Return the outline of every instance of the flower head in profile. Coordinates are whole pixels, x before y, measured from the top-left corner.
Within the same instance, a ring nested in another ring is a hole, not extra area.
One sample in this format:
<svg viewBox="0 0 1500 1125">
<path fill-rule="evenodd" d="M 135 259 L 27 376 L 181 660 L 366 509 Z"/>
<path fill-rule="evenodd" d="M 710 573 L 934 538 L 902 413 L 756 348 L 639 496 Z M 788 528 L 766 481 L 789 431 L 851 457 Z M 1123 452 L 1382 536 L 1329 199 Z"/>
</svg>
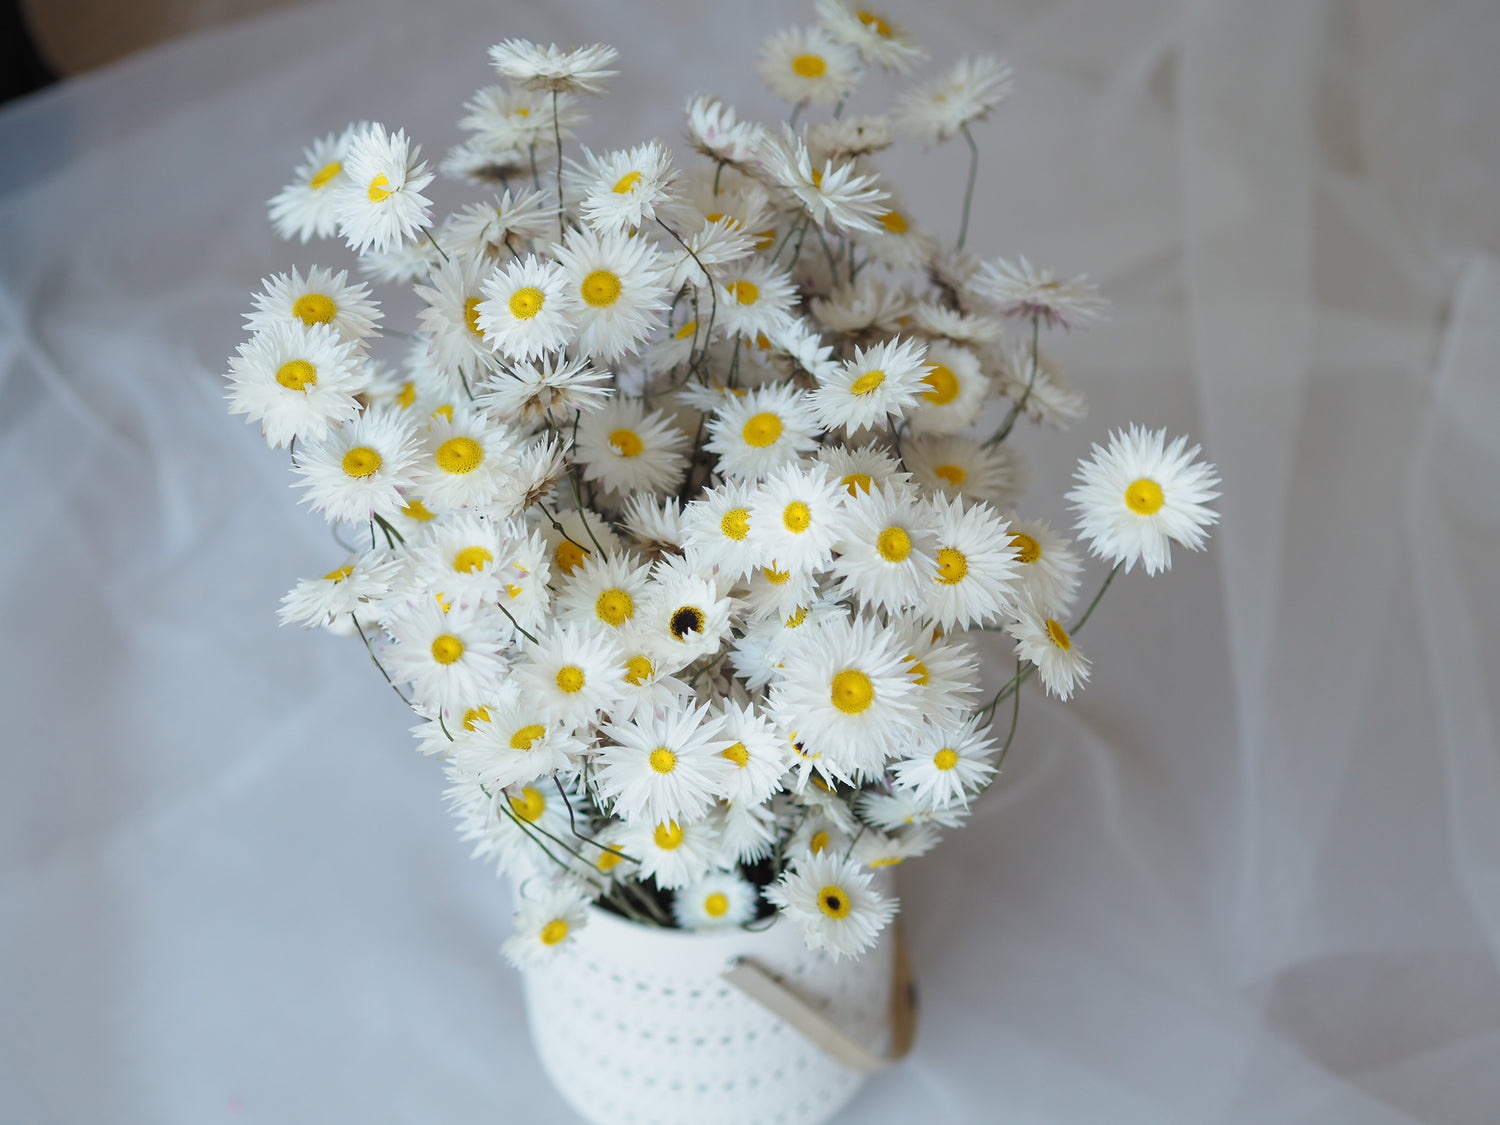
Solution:
<svg viewBox="0 0 1500 1125">
<path fill-rule="evenodd" d="M 312 237 L 329 237 L 337 231 L 334 201 L 337 191 L 346 181 L 344 163 L 351 138 L 362 126 L 352 125 L 342 134 L 331 134 L 313 142 L 304 152 L 304 159 L 295 169 L 292 182 L 268 202 L 270 218 L 278 234 L 288 240 L 295 238 L 304 244 Z"/>
<path fill-rule="evenodd" d="M 948 139 L 972 122 L 982 120 L 1009 96 L 1012 85 L 1012 70 L 1006 63 L 991 55 L 981 55 L 962 59 L 942 75 L 903 95 L 898 102 L 897 121 L 910 134 L 924 140 L 939 141 Z"/>
<path fill-rule="evenodd" d="M 431 224 L 431 203 L 421 192 L 434 178 L 424 162 L 418 161 L 419 148 L 411 144 L 402 130 L 390 134 L 377 122 L 351 138 L 343 168 L 346 178 L 335 195 L 334 212 L 340 232 L 356 253 L 389 251 L 417 236 Z"/>
<path fill-rule="evenodd" d="M 1058 279 L 1050 268 L 1037 268 L 1023 255 L 1013 261 L 1001 258 L 983 264 L 967 284 L 968 289 L 981 300 L 1005 315 L 1038 320 L 1050 327 L 1071 327 L 1099 319 L 1109 304 L 1098 296 L 1097 287 L 1084 276 L 1067 279 Z"/>
<path fill-rule="evenodd" d="M 689 100 L 685 110 L 687 133 L 692 146 L 702 154 L 714 160 L 739 168 L 750 165 L 764 137 L 764 127 L 757 123 L 739 121 L 733 108 L 714 98 L 700 95 Z"/>
<path fill-rule="evenodd" d="M 517 81 L 526 89 L 551 92 L 599 94 L 603 92 L 603 80 L 619 73 L 607 68 L 618 56 L 617 49 L 601 43 L 565 51 L 553 43 L 545 47 L 523 39 L 512 38 L 493 45 L 489 52 L 491 62 L 500 75 Z"/>
<path fill-rule="evenodd" d="M 926 57 L 926 52 L 901 28 L 883 14 L 850 3 L 846 0 L 817 0 L 816 11 L 819 24 L 838 41 L 856 49 L 863 60 L 895 73 L 908 73 Z"/>
<path fill-rule="evenodd" d="M 883 202 L 890 196 L 874 174 L 862 173 L 858 164 L 852 160 L 836 164 L 830 159 L 815 167 L 804 140 L 785 127 L 781 140 L 767 139 L 761 150 L 761 162 L 770 181 L 795 197 L 818 225 L 840 231 L 872 231 L 877 230 Z"/>
</svg>

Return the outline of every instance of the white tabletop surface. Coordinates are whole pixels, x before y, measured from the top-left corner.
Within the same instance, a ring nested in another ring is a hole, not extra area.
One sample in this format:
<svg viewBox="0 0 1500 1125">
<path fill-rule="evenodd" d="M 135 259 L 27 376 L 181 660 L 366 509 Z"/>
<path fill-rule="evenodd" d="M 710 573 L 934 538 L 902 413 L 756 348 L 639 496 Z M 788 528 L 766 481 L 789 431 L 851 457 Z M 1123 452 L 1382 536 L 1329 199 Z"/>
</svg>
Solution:
<svg viewBox="0 0 1500 1125">
<path fill-rule="evenodd" d="M 1121 578 L 1087 628 L 1095 680 L 1066 708 L 1028 690 L 1007 770 L 968 828 L 904 874 L 903 901 L 925 1008 L 914 1058 L 874 1080 L 841 1120 L 1171 1125 L 1482 1125 L 1500 1119 L 1500 598 L 1494 578 L 1500 544 L 1500 11 L 1492 2 L 1261 0 L 937 0 L 900 9 L 941 63 L 982 47 L 1014 62 L 1017 95 L 979 135 L 984 155 L 971 246 L 1092 274 L 1115 304 L 1112 320 L 1057 347 L 1092 409 L 1067 436 L 1023 435 L 1035 478 L 1025 510 L 1059 520 L 1071 462 L 1127 420 L 1191 433 L 1223 471 L 1222 525 L 1205 555 L 1178 554 L 1169 576 Z M 780 112 L 749 65 L 756 43 L 806 10 L 794 3 L 379 2 L 316 5 L 174 43 L 0 111 L 0 979 L 0 1121 L 21 1123 L 572 1121 L 535 1067 L 515 975 L 496 954 L 509 926 L 508 891 L 464 853 L 441 803 L 441 773 L 408 742 L 409 717 L 349 641 L 276 628 L 274 607 L 295 578 L 329 569 L 327 530 L 297 508 L 285 461 L 224 410 L 222 374 L 260 277 L 292 265 L 343 263 L 343 250 L 278 243 L 262 210 L 311 138 L 363 117 L 405 126 L 433 154 L 454 142 L 461 101 L 490 78 L 484 46 L 508 35 L 619 46 L 623 69 L 583 135 L 597 148 L 679 133 L 679 106 L 692 92 L 719 92 L 763 119 Z M 960 197 L 965 154 L 945 148 L 892 169 L 908 198 L 939 227 Z"/>
</svg>

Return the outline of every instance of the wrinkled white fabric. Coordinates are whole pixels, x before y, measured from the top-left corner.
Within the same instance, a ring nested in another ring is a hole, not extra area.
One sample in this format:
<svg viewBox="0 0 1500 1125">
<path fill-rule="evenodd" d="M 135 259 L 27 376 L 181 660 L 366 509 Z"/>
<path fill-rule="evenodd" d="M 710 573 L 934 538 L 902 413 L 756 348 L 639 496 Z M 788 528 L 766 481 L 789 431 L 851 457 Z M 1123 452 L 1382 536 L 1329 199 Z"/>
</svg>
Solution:
<svg viewBox="0 0 1500 1125">
<path fill-rule="evenodd" d="M 1115 304 L 1112 321 L 1056 345 L 1092 410 L 1066 437 L 1023 432 L 1035 479 L 1025 511 L 1068 523 L 1060 495 L 1087 445 L 1128 420 L 1192 434 L 1223 472 L 1222 523 L 1205 555 L 1178 553 L 1168 576 L 1122 576 L 1083 634 L 1095 679 L 1070 707 L 1025 693 L 1015 749 L 972 825 L 907 873 L 903 903 L 924 1000 L 922 1037 L 910 1062 L 877 1078 L 841 1120 L 1209 1125 L 1491 1123 L 1500 1102 L 1500 600 L 1489 588 L 1500 546 L 1500 80 L 1500 14 L 1489 0 L 1116 0 L 941 0 L 902 12 L 942 63 L 977 48 L 1003 52 L 1018 70 L 1016 98 L 977 133 L 984 153 L 970 246 L 1092 274 Z M 384 2 L 314 6 L 179 42 L 0 111 L 0 742 L 0 973 L 8 1016 L 0 1033 L 0 1120 L 26 1122 L 571 1120 L 534 1068 L 516 978 L 496 954 L 509 926 L 507 891 L 463 853 L 442 806 L 440 772 L 411 748 L 408 716 L 351 641 L 276 629 L 273 609 L 294 579 L 331 568 L 327 531 L 297 508 L 286 463 L 223 408 L 221 375 L 260 277 L 292 265 L 344 263 L 341 248 L 278 244 L 263 213 L 309 139 L 362 117 L 407 127 L 433 156 L 454 140 L 461 101 L 490 77 L 482 49 L 505 35 L 618 45 L 623 67 L 582 138 L 596 147 L 676 132 L 687 95 L 720 91 L 754 117 L 779 113 L 750 67 L 751 48 L 801 6 L 562 0 L 508 12 L 471 0 L 414 6 Z M 893 169 L 909 203 L 951 238 L 966 154 L 950 145 Z"/>
</svg>

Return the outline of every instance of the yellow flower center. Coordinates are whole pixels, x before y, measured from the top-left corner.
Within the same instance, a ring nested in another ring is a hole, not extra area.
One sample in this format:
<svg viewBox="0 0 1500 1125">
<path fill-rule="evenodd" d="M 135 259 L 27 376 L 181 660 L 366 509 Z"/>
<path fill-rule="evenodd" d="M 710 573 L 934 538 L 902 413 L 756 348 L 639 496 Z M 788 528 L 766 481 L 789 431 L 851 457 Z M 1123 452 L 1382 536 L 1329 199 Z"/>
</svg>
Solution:
<svg viewBox="0 0 1500 1125">
<path fill-rule="evenodd" d="M 404 384 L 401 390 L 396 397 L 397 404 L 403 409 L 410 407 L 415 402 L 416 390 L 414 383 L 409 382 Z"/>
<path fill-rule="evenodd" d="M 644 449 L 644 444 L 639 436 L 632 430 L 625 428 L 620 428 L 612 431 L 609 436 L 609 444 L 618 455 L 625 458 L 633 458 L 641 454 Z"/>
<path fill-rule="evenodd" d="M 434 419 L 442 417 L 451 422 L 453 415 L 453 407 L 451 403 L 444 403 L 433 410 L 432 415 Z"/>
<path fill-rule="evenodd" d="M 582 690 L 585 685 L 585 675 L 581 668 L 575 665 L 566 665 L 559 669 L 555 677 L 557 688 L 567 694 L 574 694 Z"/>
<path fill-rule="evenodd" d="M 435 518 L 433 513 L 428 510 L 421 500 L 412 500 L 403 507 L 402 515 L 419 522 L 425 522 Z"/>
<path fill-rule="evenodd" d="M 923 398 L 936 405 L 945 405 L 953 401 L 958 395 L 960 387 L 956 374 L 946 365 L 936 364 L 923 379 L 932 389 L 923 393 Z"/>
<path fill-rule="evenodd" d="M 1046 630 L 1049 637 L 1056 646 L 1065 651 L 1070 650 L 1071 646 L 1070 638 L 1064 627 L 1054 619 L 1048 618 L 1046 622 Z"/>
<path fill-rule="evenodd" d="M 872 860 L 868 865 L 872 868 L 880 868 L 898 865 L 903 861 L 903 857 L 895 856 L 897 857 L 888 857 Z"/>
<path fill-rule="evenodd" d="M 806 607 L 799 607 L 795 612 L 786 618 L 784 622 L 784 627 L 789 628 L 798 628 L 805 620 L 807 612 Z"/>
<path fill-rule="evenodd" d="M 749 761 L 749 754 L 743 742 L 737 742 L 721 752 L 722 757 L 734 763 L 740 769 L 746 768 Z"/>
<path fill-rule="evenodd" d="M 326 295 L 319 293 L 306 293 L 296 299 L 292 307 L 292 314 L 309 326 L 330 323 L 338 312 L 335 303 Z"/>
<path fill-rule="evenodd" d="M 929 670 L 923 661 L 914 655 L 909 654 L 902 660 L 909 665 L 908 671 L 916 683 L 925 687 L 929 682 Z"/>
<path fill-rule="evenodd" d="M 530 751 L 537 740 L 545 736 L 546 730 L 542 724 L 528 724 L 515 731 L 509 740 L 509 744 L 512 749 L 524 751 Z"/>
<path fill-rule="evenodd" d="M 473 439 L 466 436 L 456 436 L 443 442 L 435 452 L 435 460 L 439 468 L 445 472 L 456 475 L 466 474 L 478 468 L 483 459 L 483 450 L 481 445 Z"/>
<path fill-rule="evenodd" d="M 894 211 L 888 211 L 879 217 L 879 221 L 889 232 L 897 234 L 905 233 L 908 229 L 908 224 L 902 215 Z"/>
<path fill-rule="evenodd" d="M 877 550 L 881 557 L 887 561 L 895 563 L 903 561 L 909 556 L 911 549 L 910 535 L 902 528 L 893 526 L 883 530 L 877 537 Z"/>
<path fill-rule="evenodd" d="M 790 578 L 790 572 L 777 570 L 774 566 L 767 566 L 763 572 L 765 578 L 771 585 L 780 586 L 786 584 Z"/>
<path fill-rule="evenodd" d="M 368 446 L 358 446 L 347 451 L 342 459 L 342 468 L 348 476 L 356 478 L 366 478 L 378 471 L 382 463 L 382 457 L 378 451 Z"/>
<path fill-rule="evenodd" d="M 770 412 L 762 412 L 751 417 L 745 424 L 742 430 L 742 437 L 747 444 L 756 448 L 765 448 L 777 440 L 783 431 L 783 424 L 778 415 Z"/>
<path fill-rule="evenodd" d="M 1016 548 L 1019 562 L 1028 564 L 1035 562 L 1041 557 L 1041 548 L 1037 541 L 1027 533 L 1011 533 L 1010 539 L 1012 546 Z"/>
<path fill-rule="evenodd" d="M 675 334 L 675 338 L 679 340 L 689 339 L 695 335 L 697 330 L 697 320 L 692 320 L 683 325 Z"/>
<path fill-rule="evenodd" d="M 843 713 L 852 715 L 862 713 L 873 703 L 875 696 L 874 687 L 869 677 L 864 673 L 855 669 L 845 669 L 834 675 L 831 685 L 831 701 Z"/>
<path fill-rule="evenodd" d="M 678 758 L 670 749 L 663 747 L 658 747 L 649 754 L 649 762 L 653 771 L 659 774 L 667 774 L 673 772 Z"/>
<path fill-rule="evenodd" d="M 627 173 L 618 180 L 612 189 L 613 194 L 628 194 L 643 180 L 643 173 L 634 170 Z"/>
<path fill-rule="evenodd" d="M 960 487 L 964 482 L 968 474 L 965 469 L 958 465 L 949 463 L 945 463 L 935 467 L 933 471 L 935 475 L 946 481 L 953 487 Z"/>
<path fill-rule="evenodd" d="M 337 583 L 342 581 L 350 575 L 355 567 L 351 564 L 339 568 L 325 575 L 323 580 L 328 580 Z"/>
<path fill-rule="evenodd" d="M 530 823 L 537 821 L 544 813 L 546 806 L 546 800 L 542 793 L 531 787 L 524 787 L 521 796 L 509 798 L 512 809 L 519 818 Z"/>
<path fill-rule="evenodd" d="M 795 534 L 800 534 L 806 531 L 811 523 L 811 512 L 807 504 L 801 501 L 794 501 L 785 506 L 783 513 L 783 523 L 786 529 Z"/>
<path fill-rule="evenodd" d="M 1159 484 L 1148 478 L 1134 480 L 1126 489 L 1124 495 L 1127 506 L 1135 513 L 1145 516 L 1153 515 L 1161 509 L 1164 503 L 1164 494 Z"/>
<path fill-rule="evenodd" d="M 367 190 L 367 197 L 371 203 L 381 203 L 394 193 L 389 188 L 388 178 L 383 174 L 379 174 L 371 180 Z"/>
<path fill-rule="evenodd" d="M 826 73 L 827 67 L 826 61 L 820 56 L 815 54 L 803 54 L 792 58 L 791 65 L 793 71 L 799 76 L 805 78 L 820 78 Z"/>
<path fill-rule="evenodd" d="M 625 681 L 635 686 L 640 686 L 649 679 L 653 671 L 653 666 L 649 658 L 644 655 L 638 654 L 629 658 L 626 663 Z"/>
<path fill-rule="evenodd" d="M 338 161 L 332 161 L 320 168 L 311 178 L 309 186 L 314 189 L 320 189 L 326 186 L 342 172 L 342 163 Z"/>
<path fill-rule="evenodd" d="M 842 888 L 836 885 L 826 885 L 818 892 L 818 903 L 820 908 L 825 915 L 836 920 L 841 920 L 849 915 L 851 908 L 850 898 Z"/>
<path fill-rule="evenodd" d="M 815 854 L 820 854 L 828 846 L 830 839 L 829 834 L 825 831 L 820 830 L 811 837 L 809 844 L 810 850 Z"/>
<path fill-rule="evenodd" d="M 611 870 L 620 863 L 623 857 L 615 851 L 603 851 L 595 862 L 597 869 L 603 872 L 607 872 Z"/>
<path fill-rule="evenodd" d="M 301 359 L 293 359 L 280 366 L 275 377 L 278 384 L 289 390 L 306 392 L 306 388 L 316 384 L 316 369 L 312 363 Z"/>
<path fill-rule="evenodd" d="M 476 336 L 483 338 L 485 334 L 479 323 L 478 307 L 480 303 L 480 297 L 472 296 L 466 299 L 464 306 L 464 316 L 467 327 Z"/>
<path fill-rule="evenodd" d="M 683 830 L 675 820 L 657 826 L 654 832 L 654 840 L 657 846 L 664 850 L 674 850 L 681 845 L 683 838 Z"/>
<path fill-rule="evenodd" d="M 489 550 L 481 546 L 470 546 L 462 549 L 454 556 L 453 567 L 456 572 L 465 573 L 472 573 L 484 567 L 493 561 L 493 556 Z"/>
<path fill-rule="evenodd" d="M 542 309 L 544 302 L 544 295 L 542 291 L 534 287 L 525 287 L 517 290 L 509 297 L 508 308 L 512 315 L 518 319 L 527 320 L 535 317 Z"/>
<path fill-rule="evenodd" d="M 747 280 L 743 279 L 732 283 L 727 287 L 730 295 L 734 297 L 739 304 L 744 305 L 755 303 L 758 299 L 759 293 L 758 286 Z"/>
<path fill-rule="evenodd" d="M 617 627 L 623 624 L 633 616 L 634 605 L 631 595 L 621 588 L 611 588 L 602 592 L 596 600 L 595 610 L 597 618 L 609 625 Z"/>
<path fill-rule="evenodd" d="M 669 629 L 673 636 L 680 641 L 684 641 L 689 633 L 701 633 L 705 625 L 705 616 L 702 610 L 693 606 L 684 606 L 679 608 L 671 615 Z"/>
<path fill-rule="evenodd" d="M 890 37 L 893 33 L 889 23 L 879 16 L 865 11 L 858 11 L 856 17 L 867 27 L 883 37 Z"/>
<path fill-rule="evenodd" d="M 446 666 L 455 663 L 462 657 L 464 650 L 463 642 L 457 637 L 451 634 L 441 634 L 431 642 L 431 654 L 438 663 Z"/>
<path fill-rule="evenodd" d="M 959 760 L 956 752 L 950 748 L 943 748 L 936 753 L 933 760 L 936 767 L 940 770 L 946 771 L 954 768 Z"/>
<path fill-rule="evenodd" d="M 599 269 L 591 272 L 585 277 L 580 287 L 580 293 L 585 302 L 592 307 L 608 307 L 618 299 L 622 291 L 622 285 L 619 278 L 613 273 L 607 270 Z"/>
<path fill-rule="evenodd" d="M 742 541 L 748 536 L 749 528 L 749 514 L 746 508 L 734 508 L 725 512 L 720 521 L 720 530 L 725 537 L 735 541 Z"/>
<path fill-rule="evenodd" d="M 564 540 L 557 545 L 554 551 L 554 560 L 562 572 L 566 575 L 571 575 L 583 562 L 588 552 L 570 540 Z"/>
<path fill-rule="evenodd" d="M 866 372 L 853 381 L 850 388 L 852 393 L 857 396 L 863 396 L 871 393 L 881 386 L 885 378 L 884 370 L 877 369 Z"/>
<path fill-rule="evenodd" d="M 462 721 L 463 728 L 467 731 L 475 731 L 477 722 L 490 722 L 490 713 L 486 707 L 481 706 L 476 708 L 470 708 L 465 711 Z"/>
<path fill-rule="evenodd" d="M 719 918 L 726 914 L 729 908 L 729 902 L 727 896 L 717 891 L 707 896 L 704 902 L 704 910 L 710 917 Z"/>
<path fill-rule="evenodd" d="M 565 940 L 569 932 L 569 927 L 566 920 L 559 918 L 550 921 L 543 927 L 540 933 L 540 939 L 543 944 L 549 946 L 556 945 Z"/>
<path fill-rule="evenodd" d="M 957 549 L 944 547 L 937 552 L 937 571 L 936 580 L 940 583 L 948 585 L 956 585 L 967 576 L 967 561 L 965 555 Z"/>
<path fill-rule="evenodd" d="M 859 492 L 869 493 L 873 486 L 873 480 L 869 474 L 854 472 L 843 477 L 841 481 L 849 495 L 857 496 Z"/>
</svg>

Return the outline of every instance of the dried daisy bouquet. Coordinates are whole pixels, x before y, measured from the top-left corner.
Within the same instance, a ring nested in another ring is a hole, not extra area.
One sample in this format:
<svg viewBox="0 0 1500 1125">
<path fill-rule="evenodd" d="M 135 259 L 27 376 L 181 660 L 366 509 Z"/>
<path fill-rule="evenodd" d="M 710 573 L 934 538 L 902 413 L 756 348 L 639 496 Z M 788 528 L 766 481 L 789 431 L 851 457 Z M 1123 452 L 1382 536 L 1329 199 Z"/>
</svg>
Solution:
<svg viewBox="0 0 1500 1125">
<path fill-rule="evenodd" d="M 1021 685 L 1033 674 L 1062 700 L 1087 681 L 1090 665 L 1073 638 L 1098 599 L 1076 615 L 1082 554 L 1045 524 L 1012 512 L 1025 474 L 1006 441 L 1020 419 L 1063 427 L 1084 408 L 1038 342 L 1100 314 L 1095 288 L 1016 259 L 978 259 L 964 248 L 978 149 L 972 132 L 1008 95 L 1009 68 L 981 54 L 913 87 L 884 115 L 844 112 L 866 71 L 910 72 L 924 53 L 892 23 L 836 0 L 818 0 L 815 25 L 776 33 L 759 50 L 758 72 L 791 106 L 787 124 L 753 124 L 711 95 L 687 103 L 685 160 L 658 140 L 595 151 L 569 142 L 617 56 L 609 46 L 563 50 L 510 39 L 489 50 L 502 82 L 476 92 L 459 124 L 472 136 L 449 152 L 439 170 L 479 186 L 480 200 L 436 222 L 424 191 L 435 177 L 404 133 L 366 122 L 315 143 L 270 212 L 284 237 L 342 236 L 371 281 L 413 285 L 422 310 L 391 356 L 373 352 L 382 313 L 367 284 L 320 266 L 267 279 L 248 318 L 252 336 L 230 361 L 229 404 L 290 456 L 306 504 L 329 520 L 348 557 L 287 594 L 281 620 L 354 635 L 417 716 L 420 749 L 442 760 L 462 835 L 520 885 L 521 905 L 506 953 L 522 966 L 559 955 L 596 904 L 643 923 L 691 928 L 761 926 L 784 912 L 812 947 L 851 957 L 869 948 L 897 910 L 872 873 L 928 851 L 991 782 L 1015 734 Z M 1118 570 L 1167 568 L 1170 542 L 1200 548 L 1218 477 L 1183 440 L 1132 427 L 1092 451 L 1069 495 L 1091 552 Z M 955 240 L 921 225 L 877 169 L 898 136 L 921 146 L 964 138 L 972 159 Z M 976 631 L 1009 634 L 1016 658 L 984 693 Z"/>
</svg>

